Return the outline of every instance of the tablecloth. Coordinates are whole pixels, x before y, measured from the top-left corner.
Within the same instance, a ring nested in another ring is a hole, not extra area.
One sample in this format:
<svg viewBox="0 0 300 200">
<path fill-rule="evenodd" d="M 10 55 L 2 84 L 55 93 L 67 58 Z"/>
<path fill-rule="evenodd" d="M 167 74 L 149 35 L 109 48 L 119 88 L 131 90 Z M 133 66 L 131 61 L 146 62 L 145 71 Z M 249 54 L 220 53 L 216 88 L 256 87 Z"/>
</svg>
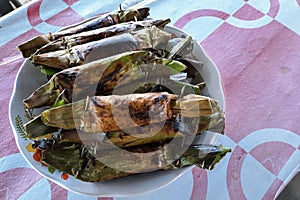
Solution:
<svg viewBox="0 0 300 200">
<path fill-rule="evenodd" d="M 300 87 L 300 0 L 150 0 L 109 0 L 105 1 L 83 0 L 38 0 L 25 5 L 0 19 L 0 104 L 1 108 L 0 125 L 1 138 L 0 143 L 0 199 L 99 199 L 103 200 L 148 199 L 264 199 L 274 199 L 278 191 L 282 189 L 300 164 Z M 13 86 L 16 75 L 24 59 L 16 49 L 17 45 L 33 37 L 42 33 L 54 32 L 64 26 L 72 24 L 94 15 L 118 9 L 120 3 L 123 8 L 149 6 L 151 10 L 150 16 L 154 18 L 171 18 L 171 24 L 191 35 L 201 44 L 204 50 L 216 65 L 220 72 L 224 89 L 226 105 L 226 123 L 225 136 L 220 138 L 219 142 L 232 148 L 232 152 L 221 161 L 213 171 L 202 170 L 196 167 L 189 171 L 172 183 L 158 190 L 138 196 L 127 198 L 112 198 L 91 197 L 78 194 L 66 190 L 46 179 L 33 170 L 23 158 L 16 145 L 8 116 L 9 101 L 13 90 Z"/>
</svg>

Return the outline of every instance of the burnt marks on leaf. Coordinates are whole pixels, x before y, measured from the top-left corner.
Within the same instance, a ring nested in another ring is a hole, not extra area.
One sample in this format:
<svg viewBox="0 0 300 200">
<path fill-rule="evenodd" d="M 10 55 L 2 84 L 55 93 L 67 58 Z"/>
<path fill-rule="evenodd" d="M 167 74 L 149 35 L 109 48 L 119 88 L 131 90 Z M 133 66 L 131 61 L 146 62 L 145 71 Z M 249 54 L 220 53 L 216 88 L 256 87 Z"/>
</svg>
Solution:
<svg viewBox="0 0 300 200">
<path fill-rule="evenodd" d="M 122 76 L 121 72 L 124 67 L 124 65 L 120 63 L 117 63 L 113 70 L 107 69 L 105 70 L 102 76 L 99 80 L 96 91 L 96 95 L 100 95 L 105 92 L 111 90 L 116 86 L 118 82 L 121 78 Z"/>
<path fill-rule="evenodd" d="M 91 103 L 94 103 L 92 104 L 98 107 L 104 108 L 105 106 L 105 104 L 100 100 L 93 97 L 91 98 L 90 99 Z"/>
<path fill-rule="evenodd" d="M 56 79 L 59 84 L 62 88 L 73 88 L 74 83 L 76 78 L 78 75 L 78 71 L 64 71 L 63 73 L 59 73 L 56 75 Z"/>
</svg>

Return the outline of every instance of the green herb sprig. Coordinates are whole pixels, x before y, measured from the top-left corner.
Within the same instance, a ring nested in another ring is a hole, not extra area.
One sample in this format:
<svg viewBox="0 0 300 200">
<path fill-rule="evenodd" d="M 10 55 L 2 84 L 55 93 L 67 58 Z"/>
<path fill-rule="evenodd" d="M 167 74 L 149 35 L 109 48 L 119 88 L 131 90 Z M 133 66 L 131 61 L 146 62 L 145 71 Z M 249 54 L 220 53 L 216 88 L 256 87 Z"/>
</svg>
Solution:
<svg viewBox="0 0 300 200">
<path fill-rule="evenodd" d="M 28 138 L 27 139 L 27 134 L 23 125 L 23 123 L 22 119 L 18 114 L 15 119 L 15 122 L 17 130 L 21 137 L 27 140 Z"/>
</svg>

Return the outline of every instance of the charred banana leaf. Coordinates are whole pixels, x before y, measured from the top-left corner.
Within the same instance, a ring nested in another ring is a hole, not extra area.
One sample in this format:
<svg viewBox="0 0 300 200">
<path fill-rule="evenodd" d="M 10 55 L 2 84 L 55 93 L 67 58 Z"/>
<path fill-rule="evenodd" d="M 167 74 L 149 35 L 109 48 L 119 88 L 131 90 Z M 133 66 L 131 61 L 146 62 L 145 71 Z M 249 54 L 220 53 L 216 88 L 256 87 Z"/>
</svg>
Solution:
<svg viewBox="0 0 300 200">
<path fill-rule="evenodd" d="M 158 28 L 155 25 L 150 27 L 146 27 L 140 30 L 136 31 L 132 31 L 103 39 L 94 41 L 79 45 L 74 46 L 68 49 L 39 54 L 35 54 L 31 56 L 32 63 L 39 65 L 43 65 L 51 67 L 63 69 L 91 62 L 100 59 L 118 54 L 125 52 L 141 49 L 155 48 L 160 47 L 167 46 L 168 42 L 172 37 L 171 34 Z"/>
<path fill-rule="evenodd" d="M 84 99 L 89 96 L 101 95 L 113 90 L 118 85 L 123 84 L 125 85 L 139 79 L 145 79 L 150 76 L 154 77 L 169 76 L 185 70 L 186 66 L 180 62 L 162 58 L 159 58 L 148 51 L 134 51 L 120 54 L 75 67 L 64 70 L 54 75 L 49 81 L 49 82 L 43 85 L 34 92 L 31 96 L 24 100 L 24 103 L 27 109 L 36 108 L 46 106 L 52 106 L 61 92 L 65 91 L 67 98 L 71 101 L 74 96 L 79 100 Z M 160 66 L 160 70 L 156 70 L 156 66 Z M 72 89 L 76 80 L 75 90 Z M 121 83 L 118 82 L 122 79 Z"/>
<path fill-rule="evenodd" d="M 210 98 L 196 95 L 188 96 L 182 99 L 177 100 L 177 96 L 171 94 L 165 93 L 150 93 L 126 95 L 95 96 L 81 101 L 49 109 L 41 113 L 41 117 L 42 121 L 45 125 L 65 129 L 74 129 L 76 128 L 87 133 L 92 133 L 112 131 L 123 130 L 121 129 L 139 126 L 144 126 L 153 123 L 164 121 L 178 115 L 191 118 L 209 115 L 220 111 L 216 101 Z"/>
<path fill-rule="evenodd" d="M 63 37 L 48 44 L 37 50 L 34 55 L 59 50 L 65 50 L 69 49 L 74 46 L 88 43 L 94 41 L 100 40 L 106 38 L 119 34 L 126 32 L 137 31 L 142 29 L 146 27 L 155 26 L 159 28 L 163 28 L 164 26 L 170 22 L 170 19 L 164 19 L 160 20 L 149 20 L 143 21 L 129 22 L 118 24 L 112 26 L 106 27 L 101 28 L 72 35 Z"/>
<path fill-rule="evenodd" d="M 86 133 L 113 132 L 111 131 L 127 130 L 130 128 L 163 122 L 167 120 L 171 120 L 171 122 L 160 126 L 165 128 L 160 131 L 159 127 L 156 131 L 156 125 L 150 126 L 148 132 L 151 133 L 159 132 L 162 137 L 166 136 L 171 138 L 176 134 L 179 126 L 172 122 L 172 118 L 180 116 L 180 121 L 184 122 L 183 118 L 187 119 L 188 123 L 181 123 L 185 126 L 191 122 L 196 126 L 191 130 L 197 130 L 196 134 L 202 131 L 220 124 L 224 124 L 224 115 L 218 105 L 216 100 L 206 97 L 198 95 L 188 95 L 178 100 L 176 95 L 163 92 L 159 93 L 150 93 L 126 95 L 94 96 L 84 100 L 45 110 L 40 116 L 25 124 L 25 129 L 29 138 L 49 133 L 47 127 L 55 127 L 68 130 L 77 129 Z M 114 139 L 114 142 L 119 142 L 123 144 L 134 142 L 137 138 L 128 136 L 124 136 L 125 140 Z M 126 131 L 130 133 L 142 133 L 145 135 L 146 130 L 140 130 L 139 129 Z M 159 140 L 161 136 L 155 136 L 153 140 Z"/>
<path fill-rule="evenodd" d="M 176 151 L 177 147 L 170 145 L 163 146 L 152 153 L 144 153 L 146 149 L 135 149 L 135 152 L 139 152 L 141 153 L 129 154 L 123 151 L 119 151 L 107 150 L 107 152 L 104 150 L 93 155 L 86 149 L 84 145 L 63 142 L 65 143 L 60 143 L 49 149 L 42 150 L 42 162 L 47 165 L 69 174 L 80 180 L 87 182 L 93 182 L 106 181 L 135 174 L 144 173 L 153 171 L 164 170 L 178 169 L 186 166 L 195 165 L 205 169 L 213 169 L 216 164 L 231 150 L 220 146 L 195 146 L 187 147 L 187 150 L 180 156 Z M 109 163 L 110 166 L 116 166 L 112 168 L 102 163 Z"/>
<path fill-rule="evenodd" d="M 121 148 L 127 147 L 140 146 L 152 143 L 166 143 L 175 138 L 189 137 L 193 137 L 200 134 L 206 130 L 215 130 L 216 127 L 224 127 L 224 117 L 223 113 L 214 113 L 214 114 L 203 117 L 192 119 L 187 119 L 183 122 L 182 117 L 180 121 L 177 119 L 168 119 L 164 124 L 158 123 L 150 124 L 147 128 L 141 127 L 132 128 L 128 128 L 122 131 L 117 131 L 102 133 L 91 134 L 85 133 L 75 129 L 69 130 L 63 130 L 61 133 L 61 139 L 65 141 L 89 145 L 91 145 L 100 138 L 103 138 L 101 145 L 109 144 L 112 143 L 117 146 Z M 223 133 L 222 129 L 217 132 L 215 133 Z"/>
<path fill-rule="evenodd" d="M 29 57 L 34 53 L 40 48 L 45 45 L 53 41 L 62 37 L 78 33 L 96 29 L 113 25 L 129 21 L 144 20 L 149 14 L 149 8 L 141 8 L 139 9 L 132 9 L 116 11 L 104 14 L 99 16 L 93 17 L 81 22 L 65 28 L 63 30 L 53 33 L 38 36 L 34 38 L 19 45 L 17 48 L 22 54 L 25 58 Z"/>
</svg>

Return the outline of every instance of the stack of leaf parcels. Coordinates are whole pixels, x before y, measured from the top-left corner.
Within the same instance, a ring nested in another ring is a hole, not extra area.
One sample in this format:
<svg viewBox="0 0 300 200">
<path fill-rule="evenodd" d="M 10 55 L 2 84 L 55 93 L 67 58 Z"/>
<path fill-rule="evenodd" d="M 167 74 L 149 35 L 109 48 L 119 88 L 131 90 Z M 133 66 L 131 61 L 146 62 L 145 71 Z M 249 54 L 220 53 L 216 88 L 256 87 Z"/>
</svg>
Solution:
<svg viewBox="0 0 300 200">
<path fill-rule="evenodd" d="M 148 20 L 144 19 L 149 15 L 149 8 L 121 10 L 94 17 L 56 32 L 38 36 L 22 44 L 17 47 L 25 58 L 29 58 L 33 65 L 39 69 L 41 73 L 48 77 L 48 81 L 35 90 L 24 102 L 27 114 L 32 118 L 24 125 L 25 137 L 33 141 L 33 147 L 42 150 L 42 163 L 71 175 L 80 180 L 90 182 L 104 181 L 135 174 L 161 170 L 169 170 L 194 165 L 207 169 L 212 169 L 225 155 L 230 149 L 219 146 L 195 143 L 194 139 L 207 130 L 222 134 L 224 129 L 224 113 L 220 108 L 217 100 L 203 95 L 205 84 L 201 75 L 197 70 L 203 65 L 192 53 L 193 49 L 193 40 L 189 37 L 179 38 L 164 30 L 165 25 L 169 23 L 170 19 Z M 41 113 L 30 115 L 35 108 L 43 108 Z"/>
</svg>

